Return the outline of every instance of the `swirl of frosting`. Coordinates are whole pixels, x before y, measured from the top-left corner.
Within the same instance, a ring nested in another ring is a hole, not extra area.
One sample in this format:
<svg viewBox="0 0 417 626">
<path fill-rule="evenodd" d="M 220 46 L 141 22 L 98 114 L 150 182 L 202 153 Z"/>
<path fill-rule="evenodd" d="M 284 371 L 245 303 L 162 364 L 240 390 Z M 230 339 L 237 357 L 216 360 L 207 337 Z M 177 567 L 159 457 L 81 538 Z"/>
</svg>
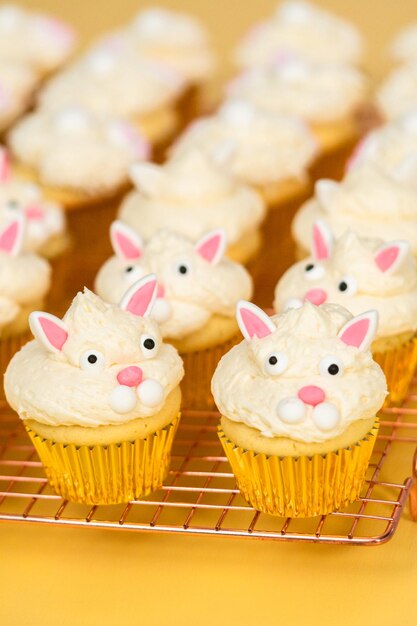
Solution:
<svg viewBox="0 0 417 626">
<path fill-rule="evenodd" d="M 220 163 L 215 163 L 200 151 L 189 151 L 169 160 L 162 166 L 149 163 L 137 164 L 132 169 L 132 177 L 137 189 L 127 195 L 120 208 L 119 217 L 136 231 L 147 241 L 158 231 L 166 228 L 182 234 L 194 241 L 215 228 L 224 228 L 229 244 L 234 244 L 243 236 L 260 225 L 265 215 L 265 206 L 259 194 L 250 188 L 239 182 L 223 169 Z"/>
<path fill-rule="evenodd" d="M 96 112 L 126 117 L 133 117 L 172 104 L 179 96 L 183 90 L 183 82 L 180 76 L 162 64 L 142 57 L 133 48 L 116 41 L 108 41 L 96 46 L 84 57 L 48 82 L 39 97 L 40 106 L 49 110 L 56 110 L 69 105 L 81 105 Z"/>
<path fill-rule="evenodd" d="M 123 307 L 107 304 L 87 290 L 77 295 L 62 321 L 48 314 L 38 312 L 31 316 L 31 326 L 36 338 L 14 356 L 5 375 L 5 390 L 8 401 L 22 419 L 33 419 L 49 425 L 76 425 L 88 427 L 121 423 L 155 414 L 161 409 L 168 395 L 179 383 L 183 375 L 182 361 L 174 348 L 162 342 L 157 324 L 146 317 L 154 295 L 155 280 L 146 278 L 133 292 L 129 293 Z"/>
<path fill-rule="evenodd" d="M 393 239 L 409 241 L 413 254 L 417 255 L 417 201 L 416 189 L 408 180 L 408 171 L 404 180 L 401 175 L 389 176 L 371 162 L 349 171 L 342 182 L 323 180 L 317 182 L 315 196 L 301 207 L 293 220 L 292 231 L 295 240 L 304 250 L 309 250 L 313 223 L 319 219 L 325 220 L 336 237 L 340 237 L 348 228 L 354 231 L 360 236 L 366 238 L 371 232 L 373 237 L 388 241 Z"/>
<path fill-rule="evenodd" d="M 195 148 L 203 150 L 213 159 L 221 145 L 231 142 L 232 155 L 230 159 L 230 170 L 233 175 L 250 184 L 261 185 L 291 178 L 303 179 L 309 166 L 316 155 L 318 148 L 317 143 L 305 124 L 298 118 L 283 116 L 259 109 L 248 102 L 237 100 L 225 101 L 215 115 L 200 119 L 193 123 L 175 144 L 172 151 L 173 155 Z"/>
<path fill-rule="evenodd" d="M 307 301 L 301 307 L 270 318 L 253 304 L 241 303 L 237 317 L 246 339 L 233 348 L 221 359 L 212 381 L 212 392 L 220 412 L 228 418 L 258 430 L 266 437 L 288 437 L 296 441 L 319 442 L 331 439 L 343 433 L 352 422 L 374 416 L 383 403 L 387 391 L 385 378 L 380 368 L 373 360 L 368 347 L 377 323 L 376 313 L 370 312 L 354 319 L 344 307 L 327 304 L 317 307 Z"/>
<path fill-rule="evenodd" d="M 111 229 L 111 237 L 115 253 L 101 268 L 96 279 L 95 288 L 99 296 L 109 302 L 119 302 L 127 287 L 141 276 L 151 273 L 157 275 L 159 290 L 157 298 L 152 314 L 160 325 L 162 336 L 174 339 L 180 339 L 200 329 L 216 314 L 233 318 L 237 302 L 241 299 L 249 299 L 252 294 L 252 282 L 249 274 L 243 267 L 223 257 L 226 246 L 225 232 L 219 230 L 208 233 L 196 244 L 183 236 L 168 230 L 159 231 L 144 246 L 133 231 L 120 222 L 114 222 Z"/>
<path fill-rule="evenodd" d="M 417 262 L 411 253 L 407 242 L 393 242 L 385 243 L 381 240 L 359 238 L 353 231 L 348 231 L 341 237 L 334 241 L 325 224 L 319 222 L 314 225 L 313 234 L 312 256 L 294 265 L 286 271 L 276 286 L 275 293 L 274 307 L 278 312 L 293 306 L 298 306 L 307 299 L 317 304 L 331 302 L 344 306 L 355 315 L 370 309 L 376 309 L 379 314 L 378 337 L 385 337 L 417 329 Z"/>
<path fill-rule="evenodd" d="M 238 47 L 235 56 L 237 63 L 243 67 L 250 67 L 268 64 L 275 59 L 297 56 L 315 61 L 333 61 L 354 64 L 358 63 L 363 53 L 363 44 L 362 37 L 354 26 L 334 15 L 310 3 L 299 1 L 292 1 L 281 4 L 272 18 L 255 25 Z"/>
<path fill-rule="evenodd" d="M 402 30 L 394 39 L 390 47 L 390 51 L 395 60 L 406 63 L 413 62 L 417 62 L 417 23 L 413 23 Z"/>
<path fill-rule="evenodd" d="M 0 59 L 23 62 L 42 72 L 53 70 L 64 62 L 73 50 L 76 38 L 72 28 L 65 23 L 48 15 L 29 11 L 15 5 L 2 5 L 0 9 Z"/>
<path fill-rule="evenodd" d="M 376 95 L 376 100 L 380 109 L 387 120 L 392 120 L 416 110 L 417 106 L 417 59 L 416 61 L 395 69 L 387 78 L 380 87 Z"/>
<path fill-rule="evenodd" d="M 119 119 L 98 115 L 82 107 L 66 107 L 54 112 L 39 109 L 23 118 L 12 130 L 9 135 L 9 143 L 12 151 L 19 160 L 35 169 L 43 183 L 51 185 L 80 191 L 87 194 L 110 193 L 128 182 L 128 167 L 138 159 L 146 159 L 149 155 L 150 147 L 147 141 L 128 123 Z"/>
<path fill-rule="evenodd" d="M 244 73 L 230 84 L 229 92 L 232 97 L 242 98 L 263 109 L 283 115 L 295 115 L 311 123 L 325 123 L 343 118 L 351 114 L 363 103 L 367 93 L 365 77 L 359 70 L 351 66 L 329 62 L 317 63 L 294 58 L 287 58 L 268 66 L 255 68 Z"/>
<path fill-rule="evenodd" d="M 0 58 L 0 131 L 4 130 L 27 108 L 30 103 L 33 92 L 38 82 L 38 78 L 34 70 L 28 65 L 20 62 L 6 61 Z"/>
</svg>

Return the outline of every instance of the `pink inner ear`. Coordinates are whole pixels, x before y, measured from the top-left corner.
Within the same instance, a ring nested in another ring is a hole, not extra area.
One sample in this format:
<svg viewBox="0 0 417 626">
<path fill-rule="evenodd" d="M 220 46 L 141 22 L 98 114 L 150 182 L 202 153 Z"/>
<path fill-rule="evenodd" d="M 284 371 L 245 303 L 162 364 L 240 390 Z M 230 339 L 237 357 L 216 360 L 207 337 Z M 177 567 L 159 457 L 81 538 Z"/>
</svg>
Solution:
<svg viewBox="0 0 417 626">
<path fill-rule="evenodd" d="M 261 338 L 265 337 L 271 334 L 271 331 L 267 324 L 253 312 L 250 310 L 245 308 L 241 308 L 240 311 L 241 318 L 244 325 L 249 336 L 252 337 L 257 336 L 255 337 Z"/>
<path fill-rule="evenodd" d="M 131 297 L 127 305 L 126 310 L 137 316 L 143 317 L 148 311 L 149 305 L 152 299 L 157 285 L 156 280 L 151 280 L 139 288 Z"/>
<path fill-rule="evenodd" d="M 0 151 L 0 181 L 6 181 L 10 179 L 11 172 L 10 163 L 10 159 L 7 151 L 3 149 L 1 150 Z"/>
<path fill-rule="evenodd" d="M 218 232 L 209 238 L 205 240 L 198 246 L 197 251 L 199 255 L 207 261 L 211 263 L 216 256 L 220 245 L 221 245 L 221 236 Z"/>
<path fill-rule="evenodd" d="M 349 325 L 339 338 L 347 345 L 357 347 L 359 348 L 364 340 L 369 330 L 370 324 L 370 320 L 366 318 L 363 318 Z"/>
<path fill-rule="evenodd" d="M 376 254 L 375 259 L 376 264 L 383 273 L 389 270 L 395 262 L 397 260 L 400 250 L 398 246 L 391 246 L 385 248 Z"/>
<path fill-rule="evenodd" d="M 126 260 L 140 259 L 141 255 L 141 251 L 139 247 L 130 239 L 122 232 L 117 232 L 115 235 L 117 244 L 121 252 Z"/>
<path fill-rule="evenodd" d="M 13 221 L 0 235 L 0 250 L 5 252 L 9 254 L 12 253 L 19 233 L 19 222 Z"/>
<path fill-rule="evenodd" d="M 319 260 L 328 259 L 330 255 L 328 246 L 324 236 L 318 224 L 314 224 L 313 229 L 313 250 L 315 258 Z"/>
<path fill-rule="evenodd" d="M 62 348 L 66 341 L 68 337 L 68 333 L 60 326 L 48 318 L 44 317 L 39 317 L 38 320 L 41 327 L 47 339 L 52 346 L 58 350 L 62 350 Z"/>
</svg>

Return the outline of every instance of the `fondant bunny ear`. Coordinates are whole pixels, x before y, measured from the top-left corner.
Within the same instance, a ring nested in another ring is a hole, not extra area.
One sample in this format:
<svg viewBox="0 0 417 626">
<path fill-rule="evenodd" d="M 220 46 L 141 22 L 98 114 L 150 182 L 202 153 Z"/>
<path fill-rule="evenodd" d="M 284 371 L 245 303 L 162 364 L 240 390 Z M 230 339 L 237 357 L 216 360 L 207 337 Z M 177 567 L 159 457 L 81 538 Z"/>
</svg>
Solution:
<svg viewBox="0 0 417 626">
<path fill-rule="evenodd" d="M 55 353 L 59 353 L 63 347 L 68 338 L 68 330 L 66 324 L 60 319 L 55 316 L 48 313 L 37 311 L 33 311 L 29 317 L 29 323 L 31 331 L 36 339 L 49 351 Z"/>
<path fill-rule="evenodd" d="M 417 175 L 417 152 L 411 154 L 398 164 L 393 170 L 393 175 L 396 180 L 405 182 L 410 181 L 414 181 Z"/>
<path fill-rule="evenodd" d="M 315 187 L 315 193 L 321 205 L 326 209 L 330 209 L 332 205 L 336 195 L 339 189 L 339 184 L 335 181 L 328 179 L 321 179 L 316 182 Z"/>
<path fill-rule="evenodd" d="M 323 220 L 319 219 L 313 225 L 311 249 L 312 255 L 316 260 L 323 260 L 328 259 L 331 255 L 333 247 L 333 235 L 327 223 Z"/>
<path fill-rule="evenodd" d="M 110 231 L 110 237 L 113 249 L 117 257 L 122 261 L 134 261 L 141 258 L 143 251 L 143 243 L 139 235 L 132 229 L 121 221 L 117 220 L 111 224 Z"/>
<path fill-rule="evenodd" d="M 377 137 L 373 134 L 369 134 L 357 143 L 350 156 L 346 164 L 345 171 L 347 172 L 357 165 L 361 161 L 370 159 L 376 155 L 378 142 Z"/>
<path fill-rule="evenodd" d="M 23 239 L 25 222 L 23 215 L 20 215 L 0 228 L 0 251 L 12 256 L 17 256 L 21 251 L 23 243 Z"/>
<path fill-rule="evenodd" d="M 0 150 L 0 182 L 5 182 L 9 180 L 11 176 L 11 170 L 9 153 L 5 148 L 1 147 Z"/>
<path fill-rule="evenodd" d="M 138 162 L 131 165 L 129 172 L 132 181 L 136 188 L 148 196 L 152 196 L 157 192 L 162 175 L 161 167 L 153 163 L 143 162 Z"/>
<path fill-rule="evenodd" d="M 195 248 L 196 252 L 205 260 L 211 264 L 214 265 L 218 263 L 224 255 L 227 243 L 226 234 L 223 229 L 219 229 L 210 232 L 207 234 L 196 243 Z"/>
<path fill-rule="evenodd" d="M 378 312 L 375 310 L 371 310 L 355 317 L 345 324 L 339 332 L 338 336 L 346 345 L 355 347 L 362 351 L 364 351 L 368 349 L 374 338 L 378 327 Z"/>
<path fill-rule="evenodd" d="M 120 303 L 120 308 L 131 313 L 136 316 L 145 317 L 149 316 L 157 294 L 157 280 L 155 274 L 149 274 L 133 284 L 123 297 Z"/>
<path fill-rule="evenodd" d="M 395 241 L 384 244 L 379 247 L 374 256 L 374 260 L 381 271 L 385 273 L 393 273 L 400 265 L 410 250 L 410 244 L 406 241 Z"/>
<path fill-rule="evenodd" d="M 238 302 L 236 316 L 239 327 L 244 337 L 249 341 L 255 337 L 260 338 L 266 337 L 276 330 L 276 326 L 268 315 L 261 309 L 252 303 L 243 300 Z"/>
</svg>

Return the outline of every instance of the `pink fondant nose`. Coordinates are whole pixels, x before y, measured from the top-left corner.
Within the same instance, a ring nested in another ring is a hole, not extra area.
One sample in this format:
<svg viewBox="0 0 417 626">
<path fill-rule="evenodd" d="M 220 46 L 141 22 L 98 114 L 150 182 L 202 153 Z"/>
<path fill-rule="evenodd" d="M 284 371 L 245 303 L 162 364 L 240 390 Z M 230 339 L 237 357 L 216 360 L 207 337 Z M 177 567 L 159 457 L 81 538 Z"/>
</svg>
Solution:
<svg viewBox="0 0 417 626">
<path fill-rule="evenodd" d="M 312 385 L 306 386 L 301 388 L 298 392 L 298 397 L 306 404 L 310 405 L 315 406 L 321 403 L 325 400 L 325 394 L 323 390 L 319 387 Z"/>
<path fill-rule="evenodd" d="M 165 288 L 159 283 L 158 282 L 157 291 L 157 298 L 164 298 L 165 294 Z"/>
<path fill-rule="evenodd" d="M 310 290 L 305 294 L 304 299 L 307 300 L 316 305 L 320 305 L 327 301 L 327 292 L 322 289 L 316 288 Z"/>
<path fill-rule="evenodd" d="M 130 387 L 135 387 L 139 385 L 142 381 L 143 377 L 143 373 L 140 367 L 134 366 L 129 366 L 120 371 L 117 376 L 117 380 L 120 385 L 124 385 Z"/>
<path fill-rule="evenodd" d="M 39 206 L 35 205 L 30 205 L 25 208 L 25 215 L 28 220 L 34 220 L 32 221 L 44 219 L 43 218 L 44 214 L 42 209 Z"/>
</svg>

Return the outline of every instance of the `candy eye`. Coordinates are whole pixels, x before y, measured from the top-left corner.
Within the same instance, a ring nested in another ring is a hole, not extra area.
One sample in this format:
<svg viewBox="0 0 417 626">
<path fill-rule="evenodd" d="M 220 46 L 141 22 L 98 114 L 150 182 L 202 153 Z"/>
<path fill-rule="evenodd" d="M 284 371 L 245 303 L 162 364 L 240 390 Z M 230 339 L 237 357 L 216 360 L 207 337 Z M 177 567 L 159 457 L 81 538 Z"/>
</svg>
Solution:
<svg viewBox="0 0 417 626">
<path fill-rule="evenodd" d="M 319 264 L 310 263 L 305 266 L 304 271 L 304 275 L 306 279 L 311 280 L 316 280 L 324 276 L 325 271 L 323 266 Z"/>
<path fill-rule="evenodd" d="M 342 278 L 338 284 L 338 290 L 342 293 L 346 295 L 354 295 L 357 291 L 357 284 L 356 280 L 352 277 L 351 277 L 346 276 Z"/>
<path fill-rule="evenodd" d="M 14 211 L 18 209 L 19 209 L 20 206 L 18 201 L 16 200 L 11 199 L 7 201 L 6 205 L 6 209 Z"/>
<path fill-rule="evenodd" d="M 189 263 L 185 262 L 179 262 L 176 266 L 176 271 L 179 275 L 184 276 L 189 275 L 189 274 L 191 270 Z"/>
<path fill-rule="evenodd" d="M 83 353 L 80 358 L 79 363 L 80 368 L 85 371 L 94 371 L 99 372 L 103 370 L 105 366 L 105 359 L 104 355 L 100 352 L 96 350 L 88 350 Z"/>
<path fill-rule="evenodd" d="M 142 335 L 141 340 L 141 347 L 145 358 L 152 358 L 157 352 L 158 348 L 156 339 L 151 335 Z"/>
<path fill-rule="evenodd" d="M 269 354 L 265 360 L 264 369 L 266 373 L 273 376 L 281 374 L 288 366 L 288 358 L 284 353 L 280 352 L 274 352 Z"/>
<path fill-rule="evenodd" d="M 133 265 L 130 265 L 124 268 L 124 274 L 130 278 L 136 277 L 139 278 L 140 276 L 140 272 L 138 267 Z"/>
<path fill-rule="evenodd" d="M 319 366 L 320 374 L 323 376 L 333 376 L 342 375 L 344 371 L 344 365 L 340 358 L 333 356 L 327 356 L 321 360 Z"/>
</svg>

